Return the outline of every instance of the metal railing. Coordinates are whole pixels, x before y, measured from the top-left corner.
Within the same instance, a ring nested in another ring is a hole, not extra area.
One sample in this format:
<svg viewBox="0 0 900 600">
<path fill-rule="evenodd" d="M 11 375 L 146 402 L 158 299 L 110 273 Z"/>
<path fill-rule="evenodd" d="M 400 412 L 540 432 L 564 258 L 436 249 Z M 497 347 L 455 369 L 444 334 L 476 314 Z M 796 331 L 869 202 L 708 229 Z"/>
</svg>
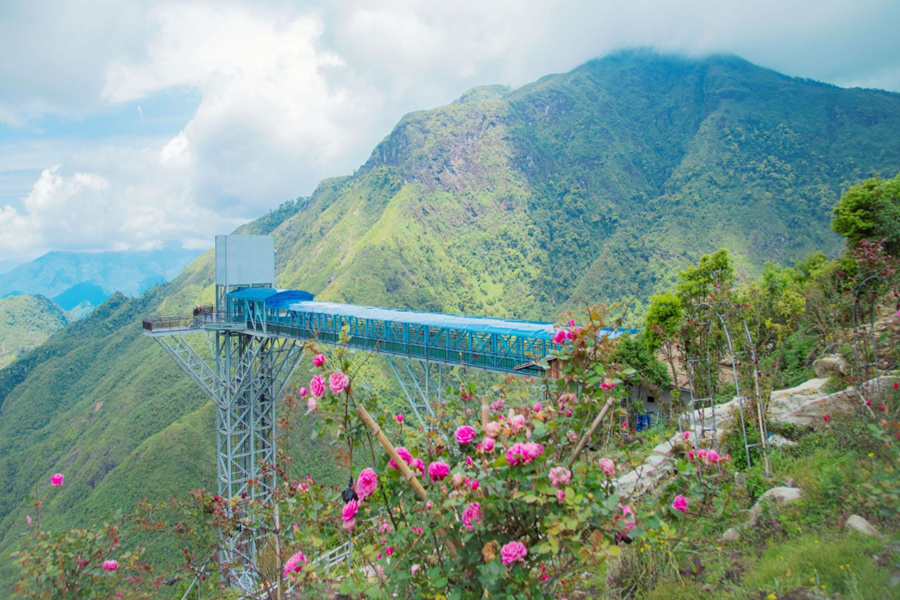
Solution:
<svg viewBox="0 0 900 600">
<path fill-rule="evenodd" d="M 152 317 L 144 319 L 142 326 L 145 331 L 152 332 L 156 332 L 181 329 L 196 329 L 201 327 L 206 324 L 221 323 L 226 321 L 226 314 L 223 312 L 216 312 L 212 305 L 197 306 L 191 315 L 168 317 Z"/>
</svg>

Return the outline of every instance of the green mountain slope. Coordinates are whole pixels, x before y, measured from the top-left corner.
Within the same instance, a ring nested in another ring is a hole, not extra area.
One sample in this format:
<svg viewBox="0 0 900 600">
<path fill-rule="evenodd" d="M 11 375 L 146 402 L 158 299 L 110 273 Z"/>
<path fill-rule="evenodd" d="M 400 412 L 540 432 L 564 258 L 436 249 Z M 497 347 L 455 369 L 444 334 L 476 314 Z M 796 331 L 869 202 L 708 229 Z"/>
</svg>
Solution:
<svg viewBox="0 0 900 600">
<path fill-rule="evenodd" d="M 653 291 L 668 285 L 675 272 L 701 254 L 727 245 L 742 272 L 756 272 L 767 259 L 790 262 L 815 249 L 838 251 L 840 241 L 829 229 L 830 208 L 848 185 L 874 173 L 892 174 L 900 170 L 900 95 L 876 91 L 850 90 L 786 77 L 730 56 L 691 60 L 631 52 L 588 63 L 567 74 L 549 76 L 515 91 L 498 86 L 474 89 L 449 106 L 406 115 L 353 176 L 325 180 L 309 200 L 283 207 L 242 230 L 275 235 L 279 286 L 307 289 L 324 299 L 421 309 L 551 319 L 567 308 L 602 301 L 622 301 L 626 318 L 637 313 Z M 22 498 L 53 472 L 64 471 L 72 488 L 45 507 L 48 520 L 60 526 L 93 520 L 119 507 L 129 508 L 142 496 L 158 497 L 214 483 L 212 412 L 203 397 L 154 344 L 140 335 L 139 318 L 150 313 L 175 314 L 212 299 L 211 254 L 204 254 L 176 279 L 133 300 L 116 295 L 85 319 L 69 326 L 0 373 L 0 581 L 9 582 L 11 568 L 4 559 L 23 527 L 27 506 Z M 298 469 L 321 469 L 327 461 L 324 448 L 307 441 Z"/>
<path fill-rule="evenodd" d="M 55 332 L 65 326 L 69 320 L 65 312 L 57 305 L 43 296 L 20 295 L 0 299 L 0 370 L 11 363 L 19 356 L 40 345 Z"/>
</svg>

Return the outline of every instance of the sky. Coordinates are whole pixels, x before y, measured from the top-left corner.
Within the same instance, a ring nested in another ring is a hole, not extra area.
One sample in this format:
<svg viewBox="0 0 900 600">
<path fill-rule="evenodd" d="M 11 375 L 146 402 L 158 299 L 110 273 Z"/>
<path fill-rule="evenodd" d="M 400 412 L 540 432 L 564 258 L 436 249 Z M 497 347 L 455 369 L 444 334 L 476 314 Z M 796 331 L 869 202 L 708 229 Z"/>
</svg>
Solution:
<svg viewBox="0 0 900 600">
<path fill-rule="evenodd" d="M 624 49 L 645 48 L 697 57 L 724 51 L 784 73 L 838 84 L 900 91 L 900 2 L 893 0 L 818 1 L 530 0 L 233 1 L 134 2 L 123 0 L 4 0 L 0 5 L 0 271 L 54 249 L 82 251 L 154 249 L 169 243 L 191 248 L 211 248 L 214 234 L 225 233 L 290 199 L 311 194 L 322 178 L 353 173 L 405 113 L 447 104 L 473 86 L 492 83 L 519 86 L 547 74 L 569 71 L 587 60 Z"/>
</svg>

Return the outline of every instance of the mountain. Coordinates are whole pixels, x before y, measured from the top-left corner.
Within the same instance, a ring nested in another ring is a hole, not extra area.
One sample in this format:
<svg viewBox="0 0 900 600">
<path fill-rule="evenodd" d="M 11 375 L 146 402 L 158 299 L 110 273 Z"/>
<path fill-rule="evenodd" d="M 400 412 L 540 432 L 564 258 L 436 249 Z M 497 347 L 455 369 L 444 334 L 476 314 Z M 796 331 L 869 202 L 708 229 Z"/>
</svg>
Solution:
<svg viewBox="0 0 900 600">
<path fill-rule="evenodd" d="M 39 346 L 55 332 L 68 324 L 69 319 L 66 313 L 57 305 L 43 296 L 18 295 L 0 299 L 0 370 L 11 363 L 18 357 Z"/>
<path fill-rule="evenodd" d="M 623 318 L 635 321 L 650 294 L 670 284 L 675 272 L 704 253 L 725 246 L 731 250 L 742 274 L 758 272 L 766 259 L 789 263 L 814 250 L 840 252 L 840 240 L 829 230 L 830 208 L 848 186 L 877 172 L 892 175 L 900 170 L 900 95 L 873 90 L 846 89 L 785 76 L 730 56 L 689 59 L 636 52 L 613 55 L 513 90 L 498 86 L 472 89 L 451 105 L 406 115 L 354 175 L 325 180 L 308 200 L 288 204 L 239 231 L 274 235 L 279 286 L 305 288 L 322 299 L 421 309 L 551 319 L 567 308 L 603 301 L 621 301 Z M 142 315 L 177 314 L 212 300 L 212 253 L 203 254 L 175 279 L 133 299 L 116 294 L 86 318 L 65 328 L 0 373 L 0 556 L 4 556 L 24 527 L 25 498 L 35 483 L 58 471 L 67 473 L 67 493 L 53 498 L 43 510 L 51 525 L 66 526 L 95 520 L 144 496 L 159 497 L 213 484 L 213 411 L 200 392 L 139 329 Z M 325 447 L 306 440 L 294 468 L 327 477 Z M 12 568 L 0 560 L 0 580 L 8 583 Z"/>
<path fill-rule="evenodd" d="M 165 248 L 157 250 L 88 253 L 84 252 L 53 251 L 0 275 L 0 298 L 18 294 L 39 294 L 52 298 L 68 311 L 80 305 L 92 307 L 98 305 L 118 291 L 130 296 L 137 296 L 155 284 L 171 280 L 199 255 L 201 251 L 176 248 Z"/>
</svg>

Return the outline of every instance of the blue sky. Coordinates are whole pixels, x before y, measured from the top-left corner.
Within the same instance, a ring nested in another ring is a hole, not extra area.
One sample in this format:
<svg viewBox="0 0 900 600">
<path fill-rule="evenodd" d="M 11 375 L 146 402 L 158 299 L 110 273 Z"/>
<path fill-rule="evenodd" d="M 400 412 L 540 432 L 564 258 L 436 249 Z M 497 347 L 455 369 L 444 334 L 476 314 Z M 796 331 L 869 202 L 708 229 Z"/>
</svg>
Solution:
<svg viewBox="0 0 900 600">
<path fill-rule="evenodd" d="M 448 103 L 472 86 L 487 83 L 521 85 L 548 73 L 566 71 L 591 58 L 625 48 L 646 47 L 692 55 L 729 52 L 785 73 L 839 84 L 900 91 L 900 2 L 819 0 L 814 2 L 698 0 L 691 2 L 537 0 L 378 1 L 161 2 L 114 0 L 71 1 L 11 0 L 0 5 L 0 269 L 55 249 L 91 251 L 153 248 L 172 241 L 188 247 L 209 247 L 213 234 L 226 232 L 288 199 L 311 193 L 321 178 L 353 172 L 405 112 Z"/>
</svg>

